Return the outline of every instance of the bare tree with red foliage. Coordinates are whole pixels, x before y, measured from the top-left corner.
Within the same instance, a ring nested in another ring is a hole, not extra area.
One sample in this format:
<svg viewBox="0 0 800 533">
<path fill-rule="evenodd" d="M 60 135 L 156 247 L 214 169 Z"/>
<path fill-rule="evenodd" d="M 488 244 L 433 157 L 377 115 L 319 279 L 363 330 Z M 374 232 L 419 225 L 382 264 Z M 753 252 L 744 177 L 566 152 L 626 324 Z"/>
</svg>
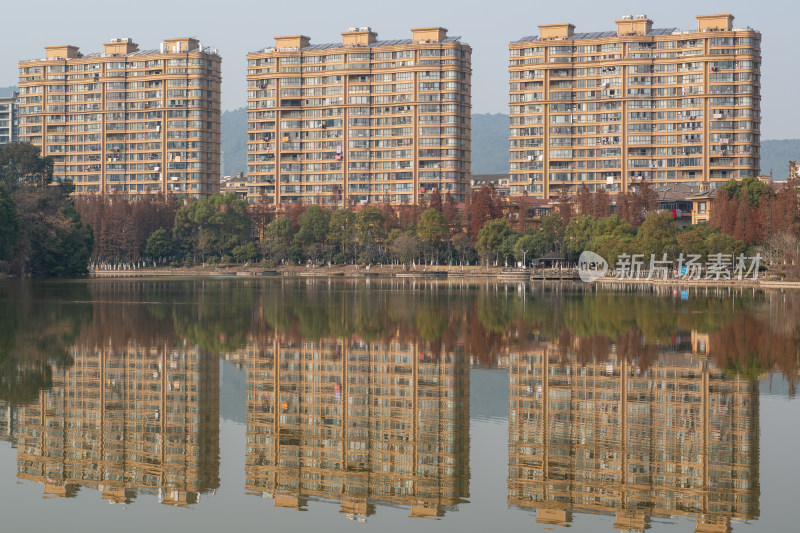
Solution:
<svg viewBox="0 0 800 533">
<path fill-rule="evenodd" d="M 593 201 L 592 194 L 589 190 L 586 184 L 582 184 L 577 193 L 576 198 L 576 207 L 579 215 L 593 215 Z"/>
<path fill-rule="evenodd" d="M 719 189 L 716 196 L 712 202 L 711 211 L 709 218 L 709 224 L 719 228 L 721 232 L 729 235 L 733 234 L 735 218 L 736 217 L 734 209 L 738 206 L 732 205 L 731 199 L 728 193 L 723 189 Z"/>
<path fill-rule="evenodd" d="M 655 210 L 658 205 L 658 194 L 655 190 L 651 188 L 647 182 L 642 182 L 638 188 L 631 188 L 628 192 L 619 194 L 616 200 L 617 204 L 617 208 L 616 212 L 620 219 L 626 220 L 632 227 L 637 228 L 643 223 L 647 213 Z"/>
<path fill-rule="evenodd" d="M 566 190 L 562 188 L 559 192 L 558 203 L 558 211 L 561 217 L 564 226 L 568 225 L 571 220 L 575 217 L 575 207 L 572 196 L 571 198 Z"/>
<path fill-rule="evenodd" d="M 284 206 L 284 213 L 289 219 L 291 223 L 292 231 L 295 232 L 299 231 L 300 225 L 300 219 L 302 215 L 307 210 L 307 205 L 299 202 L 288 204 L 288 207 Z"/>
<path fill-rule="evenodd" d="M 497 198 L 497 192 L 493 185 L 490 183 L 471 195 L 467 207 L 467 230 L 473 243 L 477 241 L 478 234 L 485 223 L 489 220 L 497 219 L 502 217 L 502 211 Z"/>
<path fill-rule="evenodd" d="M 162 228 L 171 230 L 177 210 L 177 202 L 173 199 L 164 199 L 160 197 L 146 197 L 133 202 L 121 195 L 102 196 L 77 197 L 74 204 L 84 223 L 92 227 L 94 234 L 94 245 L 91 263 L 113 263 L 136 262 L 141 258 L 148 237 L 155 231 Z"/>
<path fill-rule="evenodd" d="M 442 211 L 449 228 L 451 237 L 461 232 L 462 228 L 461 214 L 457 207 L 454 199 L 449 192 L 445 196 L 445 198 Z"/>
<path fill-rule="evenodd" d="M 397 229 L 400 225 L 397 211 L 389 202 L 385 202 L 377 207 L 384 213 L 384 231 L 387 235 L 392 229 Z"/>
<path fill-rule="evenodd" d="M 605 189 L 601 189 L 593 195 L 592 204 L 592 215 L 596 218 L 604 218 L 611 215 L 611 203 L 610 196 Z"/>
<path fill-rule="evenodd" d="M 438 188 L 434 188 L 431 195 L 430 200 L 429 207 L 443 213 L 443 200 Z"/>
<path fill-rule="evenodd" d="M 397 208 L 399 228 L 404 230 L 418 223 L 421 212 L 419 206 L 411 204 L 405 203 Z"/>
</svg>

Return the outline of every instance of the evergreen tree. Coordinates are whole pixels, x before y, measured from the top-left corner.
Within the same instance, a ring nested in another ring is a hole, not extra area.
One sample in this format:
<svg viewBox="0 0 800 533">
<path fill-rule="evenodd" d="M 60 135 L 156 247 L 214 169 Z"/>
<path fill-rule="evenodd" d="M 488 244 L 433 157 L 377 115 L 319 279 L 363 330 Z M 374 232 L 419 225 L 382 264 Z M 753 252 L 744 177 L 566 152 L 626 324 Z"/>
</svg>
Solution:
<svg viewBox="0 0 800 533">
<path fill-rule="evenodd" d="M 4 184 L 0 181 L 0 261 L 7 259 L 10 255 L 16 243 L 19 232 L 19 226 L 15 206 Z"/>
</svg>

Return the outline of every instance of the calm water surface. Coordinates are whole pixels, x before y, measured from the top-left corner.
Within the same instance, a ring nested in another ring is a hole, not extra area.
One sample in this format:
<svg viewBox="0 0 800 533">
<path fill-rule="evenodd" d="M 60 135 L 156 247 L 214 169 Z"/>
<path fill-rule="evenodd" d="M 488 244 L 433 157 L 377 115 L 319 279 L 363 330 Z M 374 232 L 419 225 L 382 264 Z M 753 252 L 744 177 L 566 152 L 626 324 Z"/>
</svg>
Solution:
<svg viewBox="0 0 800 533">
<path fill-rule="evenodd" d="M 543 530 L 703 532 L 794 531 L 800 465 L 795 450 L 800 438 L 800 403 L 795 398 L 800 362 L 800 293 L 720 289 L 602 290 L 576 285 L 501 286 L 385 281 L 161 279 L 157 280 L 46 282 L 0 281 L 0 486 L 3 531 L 156 531 L 442 531 Z"/>
</svg>

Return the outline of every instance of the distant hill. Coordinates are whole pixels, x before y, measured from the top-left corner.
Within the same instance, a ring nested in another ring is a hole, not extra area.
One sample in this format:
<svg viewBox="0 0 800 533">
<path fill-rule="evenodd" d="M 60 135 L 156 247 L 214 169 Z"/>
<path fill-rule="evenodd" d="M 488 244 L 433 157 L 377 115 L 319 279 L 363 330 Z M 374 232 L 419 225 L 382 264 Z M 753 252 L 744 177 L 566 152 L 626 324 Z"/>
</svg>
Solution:
<svg viewBox="0 0 800 533">
<path fill-rule="evenodd" d="M 785 139 L 783 140 L 767 140 L 761 142 L 761 175 L 767 175 L 773 170 L 773 178 L 778 181 L 787 180 L 789 171 L 788 166 L 788 161 L 793 160 L 800 160 L 800 139 Z"/>
<path fill-rule="evenodd" d="M 473 114 L 471 123 L 472 127 L 472 140 L 471 144 L 472 154 L 471 170 L 473 174 L 500 174 L 509 172 L 509 116 L 504 114 Z"/>
<path fill-rule="evenodd" d="M 246 172 L 247 132 L 247 118 L 246 109 L 244 107 L 233 110 L 224 112 L 221 118 L 221 146 L 223 154 L 224 165 L 222 171 L 224 175 L 233 176 L 240 172 Z"/>
</svg>

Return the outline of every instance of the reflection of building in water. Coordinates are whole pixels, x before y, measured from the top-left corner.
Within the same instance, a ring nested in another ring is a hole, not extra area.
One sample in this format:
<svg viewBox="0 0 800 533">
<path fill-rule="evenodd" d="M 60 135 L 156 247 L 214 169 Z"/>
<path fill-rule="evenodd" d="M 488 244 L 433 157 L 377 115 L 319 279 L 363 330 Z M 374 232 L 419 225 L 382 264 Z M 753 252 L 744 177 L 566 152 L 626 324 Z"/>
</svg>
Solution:
<svg viewBox="0 0 800 533">
<path fill-rule="evenodd" d="M 608 360 L 583 365 L 563 355 L 552 344 L 524 353 L 512 354 L 510 369 L 509 452 L 508 501 L 514 505 L 537 509 L 537 521 L 563 525 L 569 522 L 571 511 L 616 514 L 615 529 L 640 530 L 647 528 L 650 516 L 682 515 L 697 518 L 696 531 L 730 531 L 730 519 L 750 519 L 759 515 L 758 434 L 758 392 L 757 383 L 727 377 L 701 357 L 663 352 L 651 367 L 643 370 L 611 355 Z"/>
<path fill-rule="evenodd" d="M 0 400 L 0 441 L 8 441 L 13 443 L 14 430 L 16 425 L 17 410 L 14 406 L 4 400 Z"/>
<path fill-rule="evenodd" d="M 468 496 L 469 416 L 469 372 L 467 358 L 460 354 L 428 354 L 416 344 L 393 341 L 368 343 L 339 339 L 324 339 L 318 342 L 289 343 L 276 340 L 271 349 L 251 353 L 247 369 L 248 406 L 246 488 L 273 496 L 276 506 L 302 508 L 310 498 L 341 500 L 341 511 L 359 518 L 373 513 L 375 503 L 411 506 L 411 516 L 436 517 Z"/>
<path fill-rule="evenodd" d="M 66 369 L 53 368 L 53 388 L 41 392 L 38 402 L 19 408 L 17 433 L 19 478 L 45 483 L 45 494 L 49 496 L 72 496 L 82 485 L 102 491 L 103 497 L 113 502 L 128 502 L 139 493 L 156 493 L 163 503 L 182 506 L 196 502 L 200 493 L 217 488 L 219 483 L 219 358 L 192 351 L 130 347 L 122 351 L 74 349 L 74 365 Z"/>
</svg>

